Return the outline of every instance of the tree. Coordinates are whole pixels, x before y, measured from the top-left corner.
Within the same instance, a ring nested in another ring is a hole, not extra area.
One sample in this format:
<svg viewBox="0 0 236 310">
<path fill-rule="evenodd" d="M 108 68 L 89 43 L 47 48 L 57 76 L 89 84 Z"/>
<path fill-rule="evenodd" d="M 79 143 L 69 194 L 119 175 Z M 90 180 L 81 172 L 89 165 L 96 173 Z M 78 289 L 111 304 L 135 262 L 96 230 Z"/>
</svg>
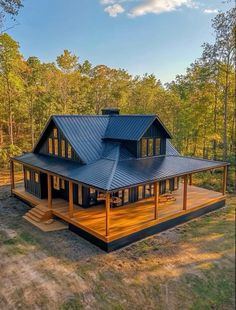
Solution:
<svg viewBox="0 0 236 310">
<path fill-rule="evenodd" d="M 13 40 L 10 36 L 6 34 L 2 34 L 0 37 L 0 76 L 2 80 L 3 89 L 4 97 L 3 106 L 5 107 L 5 111 L 8 116 L 8 131 L 10 144 L 14 145 L 14 134 L 13 130 L 14 116 L 14 110 L 16 110 L 17 106 L 16 104 L 22 90 L 24 82 L 22 78 L 21 73 L 25 68 L 24 62 L 22 57 L 19 51 L 19 47 L 18 43 Z"/>
<path fill-rule="evenodd" d="M 78 69 L 78 57 L 74 55 L 66 49 L 65 49 L 62 55 L 58 56 L 56 60 L 57 62 L 58 67 L 62 70 L 63 73 L 70 73 Z"/>
<path fill-rule="evenodd" d="M 19 10 L 23 5 L 21 0 L 1 0 L 0 3 L 0 31 L 3 26 L 4 20 L 7 14 L 8 15 L 9 15 L 14 19 L 17 14 L 18 14 Z"/>
</svg>

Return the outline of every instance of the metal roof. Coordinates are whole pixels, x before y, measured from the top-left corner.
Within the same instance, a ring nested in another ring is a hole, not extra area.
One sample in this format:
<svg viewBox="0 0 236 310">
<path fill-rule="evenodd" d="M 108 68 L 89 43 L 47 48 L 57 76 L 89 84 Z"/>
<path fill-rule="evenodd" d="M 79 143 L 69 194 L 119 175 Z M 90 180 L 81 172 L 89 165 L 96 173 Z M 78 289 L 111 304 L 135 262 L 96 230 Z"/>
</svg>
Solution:
<svg viewBox="0 0 236 310">
<path fill-rule="evenodd" d="M 180 154 L 169 140 L 167 138 L 166 143 L 166 154 L 169 155 L 180 155 Z"/>
<path fill-rule="evenodd" d="M 122 140 L 139 140 L 148 129 L 154 121 L 159 122 L 160 126 L 166 133 L 166 137 L 170 136 L 167 130 L 156 115 L 53 115 L 48 122 L 33 150 L 36 154 L 38 146 L 43 139 L 43 137 L 46 133 L 46 130 L 52 121 L 60 129 L 65 137 L 69 142 L 78 156 L 84 164 L 88 164 L 97 160 L 104 156 L 104 152 L 107 152 L 107 147 L 109 147 L 110 151 L 114 152 L 115 146 L 115 142 L 111 145 L 112 147 L 106 145 L 104 141 L 112 141 L 105 139 Z M 122 146 L 122 156 L 125 158 L 133 156 Z"/>
<path fill-rule="evenodd" d="M 157 116 L 158 115 L 111 115 L 109 121 L 104 137 L 104 139 L 130 140 L 134 141 L 138 141 L 156 119 L 162 128 L 163 128 L 165 133 L 168 138 L 172 138 L 170 134 L 166 128 Z"/>
<path fill-rule="evenodd" d="M 56 174 L 65 178 L 107 191 L 112 191 L 121 188 L 133 186 L 158 180 L 157 181 L 208 169 L 215 168 L 227 165 L 227 163 L 216 161 L 205 160 L 187 157 L 177 156 L 165 156 L 141 159 L 133 159 L 119 160 L 119 151 L 113 159 L 108 159 L 102 158 L 91 164 L 83 165 L 72 161 L 61 159 L 55 157 L 30 153 L 15 157 L 16 160 L 27 165 L 33 166 L 42 170 Z"/>
<path fill-rule="evenodd" d="M 103 150 L 102 139 L 105 133 L 109 120 L 109 116 L 90 116 L 70 115 L 68 116 L 62 115 L 60 116 L 53 116 L 52 118 L 57 126 L 59 127 L 78 155 L 84 163 L 92 162 L 100 158 Z"/>
</svg>

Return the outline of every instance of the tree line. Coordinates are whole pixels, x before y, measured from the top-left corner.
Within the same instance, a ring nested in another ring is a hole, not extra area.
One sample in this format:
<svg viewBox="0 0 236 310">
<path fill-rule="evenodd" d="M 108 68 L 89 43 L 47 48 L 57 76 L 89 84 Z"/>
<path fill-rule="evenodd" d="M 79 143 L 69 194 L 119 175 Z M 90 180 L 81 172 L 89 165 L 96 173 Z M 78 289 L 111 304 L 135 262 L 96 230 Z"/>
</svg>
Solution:
<svg viewBox="0 0 236 310">
<path fill-rule="evenodd" d="M 142 114 L 157 113 L 173 134 L 173 143 L 182 154 L 212 159 L 227 160 L 235 164 L 235 143 L 236 139 L 235 124 L 236 117 L 234 76 L 235 72 L 235 20 L 236 16 L 235 7 L 228 11 L 219 13 L 212 21 L 212 26 L 215 36 L 214 44 L 204 43 L 201 57 L 188 67 L 185 74 L 176 76 L 175 80 L 164 85 L 153 75 L 133 76 L 125 70 L 109 68 L 105 65 L 94 66 L 87 60 L 82 63 L 77 56 L 66 50 L 52 63 L 42 63 L 39 58 L 32 56 L 26 59 L 21 55 L 18 43 L 6 33 L 0 34 L 0 160 L 1 166 L 7 165 L 9 156 L 15 155 L 25 151 L 30 151 L 51 114 L 99 114 L 104 107 L 120 107 L 121 113 Z"/>
</svg>

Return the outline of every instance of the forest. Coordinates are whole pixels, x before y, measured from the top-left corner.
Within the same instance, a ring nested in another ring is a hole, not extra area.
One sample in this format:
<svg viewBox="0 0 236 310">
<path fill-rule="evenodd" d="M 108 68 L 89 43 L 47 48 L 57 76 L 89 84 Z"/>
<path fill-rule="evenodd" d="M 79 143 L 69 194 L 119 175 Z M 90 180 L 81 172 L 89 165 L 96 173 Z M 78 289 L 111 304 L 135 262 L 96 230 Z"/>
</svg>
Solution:
<svg viewBox="0 0 236 310">
<path fill-rule="evenodd" d="M 0 33 L 0 163 L 1 169 L 8 169 L 9 157 L 31 150 L 50 115 L 55 114 L 99 114 L 104 107 L 119 107 L 122 114 L 128 113 L 135 114 L 148 114 L 155 113 L 162 119 L 173 135 L 173 144 L 183 155 L 194 156 L 210 159 L 227 161 L 231 163 L 231 175 L 229 187 L 233 190 L 235 176 L 233 170 L 236 160 L 235 154 L 236 134 L 235 78 L 235 31 L 236 9 L 232 8 L 226 12 L 220 12 L 212 21 L 212 29 L 214 33 L 214 43 L 205 42 L 202 46 L 202 55 L 188 67 L 185 74 L 179 75 L 170 83 L 164 84 L 154 75 L 132 76 L 127 70 L 110 68 L 103 64 L 94 66 L 87 60 L 81 62 L 79 56 L 72 53 L 67 49 L 51 63 L 43 63 L 37 56 L 32 56 L 26 59 L 20 54 L 20 45 L 5 32 Z"/>
</svg>

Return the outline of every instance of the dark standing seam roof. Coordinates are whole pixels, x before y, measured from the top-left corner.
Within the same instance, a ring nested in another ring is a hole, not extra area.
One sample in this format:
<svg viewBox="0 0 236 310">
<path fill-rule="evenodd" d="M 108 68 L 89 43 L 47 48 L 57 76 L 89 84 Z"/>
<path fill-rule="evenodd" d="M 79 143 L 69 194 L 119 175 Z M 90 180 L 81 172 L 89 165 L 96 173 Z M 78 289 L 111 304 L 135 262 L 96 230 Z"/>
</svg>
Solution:
<svg viewBox="0 0 236 310">
<path fill-rule="evenodd" d="M 78 155 L 84 163 L 89 163 L 99 159 L 101 157 L 103 145 L 102 144 L 102 137 L 104 136 L 109 120 L 109 116 L 87 116 L 71 115 L 67 116 L 64 115 L 60 116 L 52 116 L 55 123 L 61 130 L 72 146 Z"/>
<path fill-rule="evenodd" d="M 31 153 L 25 154 L 14 158 L 21 162 L 59 175 L 66 178 L 97 188 L 110 191 L 121 188 L 133 186 L 144 183 L 171 178 L 180 175 L 182 175 L 207 169 L 220 167 L 228 164 L 226 163 L 179 156 L 168 156 L 139 159 L 118 160 L 119 151 L 118 153 L 117 151 L 115 160 L 107 159 L 100 159 L 93 163 L 85 165 L 71 161 L 49 156 Z"/>
<path fill-rule="evenodd" d="M 103 140 L 104 137 L 109 138 L 129 140 L 138 140 L 156 119 L 162 124 L 158 118 L 154 115 L 144 116 L 98 116 L 60 115 L 51 118 L 69 141 L 76 152 L 85 164 L 81 164 L 77 162 L 50 156 L 33 153 L 28 153 L 14 158 L 20 162 L 84 184 L 101 189 L 111 191 L 117 189 L 170 178 L 207 169 L 220 167 L 228 164 L 226 163 L 185 157 L 180 156 L 169 140 L 167 140 L 167 155 L 148 158 L 135 158 L 121 143 L 108 140 Z"/>
<path fill-rule="evenodd" d="M 167 138 L 166 143 L 166 155 L 180 155 L 180 154 L 169 140 Z"/>
<path fill-rule="evenodd" d="M 155 116 L 153 115 L 149 116 L 141 115 L 123 115 L 119 116 L 111 116 L 105 133 L 104 138 L 114 139 L 131 140 L 139 140 L 141 136 L 154 121 L 155 120 Z"/>
</svg>

